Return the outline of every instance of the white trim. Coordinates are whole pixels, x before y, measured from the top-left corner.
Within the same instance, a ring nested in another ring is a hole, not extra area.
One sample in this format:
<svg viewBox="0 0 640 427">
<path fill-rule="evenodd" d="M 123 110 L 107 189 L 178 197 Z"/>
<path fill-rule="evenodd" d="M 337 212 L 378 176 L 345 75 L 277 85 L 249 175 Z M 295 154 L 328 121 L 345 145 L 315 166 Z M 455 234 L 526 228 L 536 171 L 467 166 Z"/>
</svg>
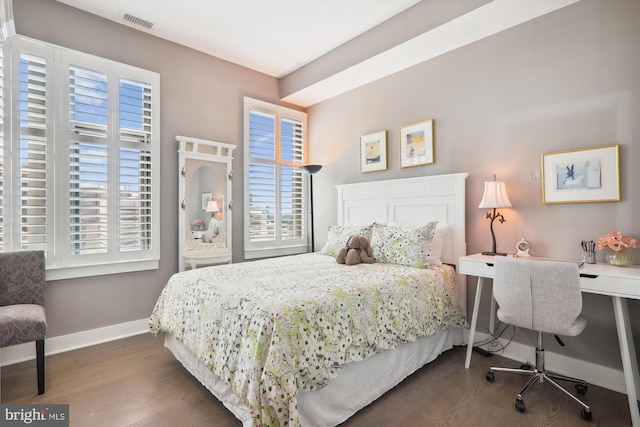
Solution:
<svg viewBox="0 0 640 427">
<path fill-rule="evenodd" d="M 45 353 L 48 356 L 90 346 L 116 340 L 149 332 L 148 318 L 122 323 L 85 331 L 50 338 L 46 339 L 45 348 Z M 1 366 L 6 366 L 26 361 L 35 359 L 35 343 L 26 343 L 0 349 L 0 354 Z"/>
<path fill-rule="evenodd" d="M 545 368 L 561 374 L 582 379 L 588 384 L 592 384 L 601 387 L 626 395 L 627 393 L 624 374 L 622 370 L 607 367 L 545 350 Z M 535 363 L 535 347 L 512 341 L 507 346 L 508 340 L 500 338 L 498 341 L 502 346 L 507 345 L 503 353 L 499 355 L 509 359 L 517 361 L 521 363 L 528 362 Z M 476 332 L 474 341 L 479 342 L 483 342 L 490 338 L 489 334 L 480 332 Z M 464 337 L 464 342 L 468 344 L 469 330 L 465 330 Z M 474 358 L 485 357 L 477 354 L 470 361 L 474 363 Z M 484 348 L 488 350 L 487 346 L 480 346 Z"/>
</svg>

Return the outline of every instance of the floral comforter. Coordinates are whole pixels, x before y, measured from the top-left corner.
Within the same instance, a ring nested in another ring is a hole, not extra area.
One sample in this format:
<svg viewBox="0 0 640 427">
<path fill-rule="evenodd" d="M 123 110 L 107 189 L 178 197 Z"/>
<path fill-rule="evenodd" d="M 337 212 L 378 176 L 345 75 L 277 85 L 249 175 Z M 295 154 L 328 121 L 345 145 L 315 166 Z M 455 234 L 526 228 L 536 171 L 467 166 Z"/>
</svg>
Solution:
<svg viewBox="0 0 640 427">
<path fill-rule="evenodd" d="M 298 426 L 297 396 L 300 392 L 320 389 L 338 375 L 342 365 L 363 360 L 377 353 L 437 332 L 443 329 L 466 326 L 463 316 L 455 304 L 456 298 L 454 270 L 448 266 L 434 266 L 424 269 L 381 263 L 348 266 L 335 263 L 335 258 L 315 253 L 206 268 L 175 274 L 163 289 L 149 320 L 151 333 L 170 332 L 199 358 L 241 398 L 250 410 L 256 426 Z"/>
</svg>

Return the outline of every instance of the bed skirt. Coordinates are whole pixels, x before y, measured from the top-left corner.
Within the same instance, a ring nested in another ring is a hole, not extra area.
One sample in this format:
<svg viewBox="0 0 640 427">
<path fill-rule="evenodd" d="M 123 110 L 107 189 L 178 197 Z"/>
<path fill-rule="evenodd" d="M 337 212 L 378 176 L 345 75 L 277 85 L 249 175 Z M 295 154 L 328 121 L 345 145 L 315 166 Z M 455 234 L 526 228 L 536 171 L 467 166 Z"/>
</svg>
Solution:
<svg viewBox="0 0 640 427">
<path fill-rule="evenodd" d="M 462 329 L 450 329 L 431 336 L 422 338 L 413 343 L 405 344 L 395 350 L 382 352 L 364 361 L 346 365 L 337 377 L 321 390 L 301 393 L 298 397 L 298 408 L 302 427 L 325 427 L 334 426 L 341 423 L 378 398 L 425 364 L 437 358 L 440 354 L 456 345 L 462 345 Z M 253 421 L 248 409 L 229 387 L 213 373 L 172 335 L 166 334 L 165 345 L 182 365 L 231 411 L 242 422 L 244 427 L 253 427 Z M 374 371 L 378 375 L 370 375 Z"/>
</svg>

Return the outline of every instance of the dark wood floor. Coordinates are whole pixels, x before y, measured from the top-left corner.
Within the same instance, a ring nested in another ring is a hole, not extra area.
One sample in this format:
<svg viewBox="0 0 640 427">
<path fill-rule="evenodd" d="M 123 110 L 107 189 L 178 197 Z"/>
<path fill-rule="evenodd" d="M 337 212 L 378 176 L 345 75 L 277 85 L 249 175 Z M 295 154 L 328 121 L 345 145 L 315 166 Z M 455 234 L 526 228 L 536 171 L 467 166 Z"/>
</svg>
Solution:
<svg viewBox="0 0 640 427">
<path fill-rule="evenodd" d="M 17 403 L 70 404 L 71 427 L 106 427 L 143 426 L 166 427 L 201 426 L 224 427 L 242 425 L 198 381 L 192 378 L 163 346 L 163 338 L 142 335 L 47 357 L 47 393 L 37 397 L 35 361 L 5 367 L 2 371 L 2 403 Z M 342 427 L 377 427 L 470 426 L 504 427 L 521 426 L 602 426 L 611 427 L 631 425 L 626 396 L 591 385 L 585 397 L 593 412 L 593 421 L 588 422 L 580 418 L 580 407 L 547 384 L 537 385 L 525 397 L 526 413 L 517 412 L 514 407 L 515 394 L 527 379 L 522 376 L 496 374 L 496 381 L 489 384 L 484 378 L 489 365 L 517 367 L 516 363 L 498 356 L 486 357 L 475 354 L 470 370 L 463 369 L 464 347 L 459 347 L 449 351 L 408 378 L 404 382 L 344 423 Z"/>
</svg>

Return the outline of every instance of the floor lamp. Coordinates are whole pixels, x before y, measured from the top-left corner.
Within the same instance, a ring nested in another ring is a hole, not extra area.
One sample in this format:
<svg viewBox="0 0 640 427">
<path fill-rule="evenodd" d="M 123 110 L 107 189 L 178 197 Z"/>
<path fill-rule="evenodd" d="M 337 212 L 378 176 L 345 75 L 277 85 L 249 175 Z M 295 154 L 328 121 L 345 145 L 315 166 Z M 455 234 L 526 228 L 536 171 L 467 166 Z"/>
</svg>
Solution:
<svg viewBox="0 0 640 427">
<path fill-rule="evenodd" d="M 300 167 L 301 170 L 309 175 L 310 191 L 310 207 L 311 229 L 311 252 L 314 252 L 315 249 L 314 244 L 314 224 L 313 201 L 313 181 L 312 179 L 314 174 L 318 172 L 322 167 L 322 165 L 305 165 Z"/>
<path fill-rule="evenodd" d="M 502 214 L 496 212 L 496 208 L 508 208 L 512 207 L 507 195 L 505 183 L 502 181 L 496 181 L 494 174 L 494 181 L 485 181 L 484 194 L 479 206 L 479 208 L 488 208 L 493 210 L 486 213 L 486 218 L 490 220 L 490 228 L 492 239 L 492 251 L 486 251 L 481 253 L 484 255 L 499 255 L 504 256 L 507 254 L 496 252 L 496 241 L 493 226 L 495 220 L 498 219 L 500 223 L 504 223 L 506 221 Z"/>
</svg>

